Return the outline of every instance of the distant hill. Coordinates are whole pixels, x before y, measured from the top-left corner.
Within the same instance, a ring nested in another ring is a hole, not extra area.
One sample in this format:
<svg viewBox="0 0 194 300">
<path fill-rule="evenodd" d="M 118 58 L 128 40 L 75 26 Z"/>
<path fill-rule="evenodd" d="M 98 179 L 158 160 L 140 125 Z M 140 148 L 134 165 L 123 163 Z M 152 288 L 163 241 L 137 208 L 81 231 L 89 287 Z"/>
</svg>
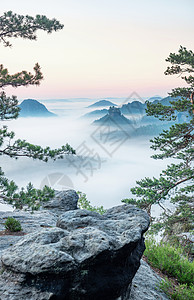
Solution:
<svg viewBox="0 0 194 300">
<path fill-rule="evenodd" d="M 176 100 L 176 99 L 169 96 L 167 97 L 166 97 L 160 100 L 154 100 L 153 103 L 156 104 L 154 103 L 159 103 L 159 102 L 163 105 L 170 105 L 170 101 Z"/>
<path fill-rule="evenodd" d="M 106 124 L 106 126 L 118 127 L 116 126 L 121 125 L 121 127 L 133 124 L 133 122 L 122 115 L 120 109 L 113 106 L 114 107 L 110 107 L 107 114 L 103 117 L 98 120 L 94 121 L 93 124 L 96 125 L 102 125 Z"/>
<path fill-rule="evenodd" d="M 141 124 L 145 125 L 150 124 L 163 124 L 164 122 L 168 122 L 166 121 L 162 121 L 157 118 L 156 118 L 153 116 L 148 116 L 145 114 L 141 119 Z"/>
<path fill-rule="evenodd" d="M 145 111 L 147 104 L 139 101 L 133 101 L 133 102 L 125 104 L 120 108 L 110 107 L 107 114 L 103 117 L 98 120 L 94 121 L 93 124 L 98 125 L 105 125 L 115 127 L 111 133 L 111 138 L 117 140 L 127 133 L 132 137 L 143 136 L 148 136 L 152 137 L 157 135 L 163 131 L 169 129 L 169 127 L 176 123 L 182 123 L 189 120 L 190 117 L 184 112 L 176 112 L 177 120 L 175 121 L 165 121 L 167 120 L 162 121 L 157 118 L 153 116 L 147 116 Z M 156 99 L 151 102 L 155 104 L 160 103 L 163 105 L 171 105 L 169 101 L 177 100 L 169 96 L 162 99 Z M 110 133 L 103 132 L 104 136 L 108 135 Z M 117 124 L 121 126 L 119 131 L 117 127 Z M 129 117 L 126 118 L 123 114 L 127 115 Z M 127 119 L 129 118 L 133 118 L 131 120 Z M 124 125 L 129 125 L 128 127 Z"/>
<path fill-rule="evenodd" d="M 95 110 L 88 113 L 83 116 L 82 118 L 97 118 L 105 116 L 108 112 L 108 109 L 103 109 L 101 110 Z"/>
<path fill-rule="evenodd" d="M 162 100 L 162 97 L 161 97 L 157 95 L 157 96 L 150 97 L 148 100 L 150 102 L 152 102 L 156 100 L 158 101 Z"/>
<path fill-rule="evenodd" d="M 190 117 L 189 116 L 186 112 L 176 112 L 175 110 L 175 114 L 177 118 L 176 121 L 177 122 L 173 121 L 165 121 L 167 120 L 162 121 L 157 118 L 156 118 L 153 116 L 147 116 L 146 114 L 142 117 L 141 122 L 142 125 L 152 124 L 156 125 L 157 124 L 158 126 L 162 126 L 166 124 L 169 124 L 169 126 L 175 123 L 181 123 L 188 121 Z M 151 103 L 155 104 L 160 103 L 163 105 L 171 106 L 170 101 L 174 101 L 178 99 L 179 98 L 173 98 L 169 96 L 164 98 L 163 99 L 158 101 L 159 100 L 155 100 Z"/>
<path fill-rule="evenodd" d="M 36 100 L 31 99 L 27 99 L 23 101 L 19 106 L 21 110 L 20 109 L 19 116 L 22 117 L 51 117 L 56 116 L 55 114 L 47 110 L 47 108 L 42 104 Z"/>
<path fill-rule="evenodd" d="M 131 136 L 135 137 L 140 136 L 148 136 L 153 137 L 159 134 L 164 130 L 168 130 L 171 125 L 172 124 L 165 123 L 163 124 L 152 124 L 144 126 L 140 126 L 140 127 L 135 129 L 131 134 Z"/>
<path fill-rule="evenodd" d="M 139 114 L 144 114 L 145 112 L 146 104 L 139 101 L 133 101 L 133 102 L 122 105 L 121 109 L 120 109 L 122 113 L 126 115 Z"/>
<path fill-rule="evenodd" d="M 139 101 L 133 101 L 133 102 L 122 105 L 121 109 L 120 107 L 121 113 L 123 113 L 125 115 L 129 115 L 138 114 L 142 115 L 142 116 L 146 114 L 146 110 L 147 104 Z M 154 104 L 160 103 L 163 105 L 170 105 L 170 101 L 175 100 L 175 99 L 169 96 L 162 99 L 161 97 L 157 96 L 158 97 L 153 97 L 148 100 L 148 101 L 152 100 L 151 102 Z M 146 115 L 145 119 L 147 117 Z M 151 118 L 150 119 L 151 121 Z M 154 121 L 154 118 L 153 119 Z"/>
<path fill-rule="evenodd" d="M 93 104 L 89 106 L 88 107 L 88 108 L 101 107 L 106 107 L 109 106 L 107 107 L 114 106 L 118 106 L 110 101 L 106 100 L 101 100 L 97 102 L 96 102 Z"/>
<path fill-rule="evenodd" d="M 44 104 L 49 103 L 58 102 L 56 103 L 60 102 L 64 103 L 62 102 L 66 103 L 73 102 L 69 99 L 48 99 L 44 100 L 41 100 L 41 102 L 46 103 Z"/>
</svg>

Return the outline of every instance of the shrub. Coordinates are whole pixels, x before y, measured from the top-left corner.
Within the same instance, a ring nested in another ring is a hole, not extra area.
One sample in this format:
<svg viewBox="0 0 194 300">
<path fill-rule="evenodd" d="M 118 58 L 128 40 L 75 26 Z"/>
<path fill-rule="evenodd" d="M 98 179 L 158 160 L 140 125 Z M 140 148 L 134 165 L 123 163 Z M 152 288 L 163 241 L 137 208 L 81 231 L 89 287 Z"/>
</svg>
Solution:
<svg viewBox="0 0 194 300">
<path fill-rule="evenodd" d="M 78 203 L 78 207 L 81 209 L 85 209 L 90 211 L 94 211 L 102 215 L 102 213 L 103 215 L 106 211 L 103 206 L 98 207 L 94 206 L 92 206 L 89 200 L 87 200 L 86 194 L 78 191 L 77 193 L 79 197 Z"/>
<path fill-rule="evenodd" d="M 146 246 L 146 250 L 145 250 L 144 254 L 147 258 L 150 265 L 159 269 L 166 275 L 170 277 L 169 278 L 173 277 L 177 280 L 169 279 L 163 280 L 160 285 L 161 289 L 174 300 L 193 300 L 194 290 L 193 284 L 194 280 L 194 261 L 190 262 L 187 257 L 183 256 L 183 251 L 180 247 L 176 247 L 176 248 L 168 243 L 162 243 L 158 244 L 152 239 L 145 241 Z"/>
<path fill-rule="evenodd" d="M 22 229 L 21 225 L 19 221 L 12 217 L 8 217 L 5 223 L 5 225 L 4 223 L 6 229 L 12 232 L 17 232 L 22 230 Z"/>
<path fill-rule="evenodd" d="M 190 262 L 187 258 L 183 256 L 183 252 L 181 248 L 179 247 L 176 248 L 172 246 L 168 243 L 163 243 L 157 244 L 152 240 L 147 240 L 146 243 L 146 249 L 144 253 L 147 258 L 148 258 L 148 261 L 152 266 L 157 268 L 161 270 L 164 274 L 175 277 L 178 281 L 180 284 L 184 284 L 191 285 L 194 281 L 194 261 Z"/>
<path fill-rule="evenodd" d="M 166 279 L 167 280 L 162 280 L 161 285 L 160 283 L 160 287 L 171 299 L 178 300 L 193 300 L 194 298 L 194 287 L 192 284 L 189 288 L 186 284 L 178 285 L 174 285 L 170 280 Z"/>
</svg>

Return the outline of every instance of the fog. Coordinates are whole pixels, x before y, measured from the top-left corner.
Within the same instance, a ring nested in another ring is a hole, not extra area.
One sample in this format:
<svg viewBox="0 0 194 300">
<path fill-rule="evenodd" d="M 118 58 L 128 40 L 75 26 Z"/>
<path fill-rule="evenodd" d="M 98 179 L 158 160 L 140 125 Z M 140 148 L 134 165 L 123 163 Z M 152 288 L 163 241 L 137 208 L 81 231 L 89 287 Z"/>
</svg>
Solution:
<svg viewBox="0 0 194 300">
<path fill-rule="evenodd" d="M 12 159 L 4 156 L 0 157 L 0 163 L 5 174 L 9 179 L 13 179 L 19 187 L 25 186 L 31 181 L 35 187 L 39 188 L 46 184 L 55 189 L 61 189 L 72 188 L 78 191 L 84 192 L 93 205 L 102 205 L 106 208 L 121 204 L 121 199 L 131 197 L 130 188 L 135 186 L 136 180 L 146 177 L 158 177 L 161 171 L 170 162 L 151 159 L 150 156 L 154 153 L 150 148 L 149 137 L 135 138 L 128 137 L 124 140 L 108 143 L 100 140 L 100 133 L 99 128 L 91 124 L 91 120 L 81 118 L 83 115 L 92 110 L 86 107 L 90 104 L 87 100 L 82 100 L 71 102 L 54 101 L 52 100 L 45 104 L 48 109 L 58 115 L 58 117 L 46 118 L 22 118 L 4 123 L 8 126 L 9 130 L 13 130 L 16 134 L 16 138 L 25 139 L 29 142 L 43 146 L 48 146 L 55 148 L 67 143 L 77 150 L 77 156 L 67 155 L 63 160 L 51 161 L 47 163 L 27 158 Z M 1 206 L 1 209 L 6 209 Z"/>
</svg>

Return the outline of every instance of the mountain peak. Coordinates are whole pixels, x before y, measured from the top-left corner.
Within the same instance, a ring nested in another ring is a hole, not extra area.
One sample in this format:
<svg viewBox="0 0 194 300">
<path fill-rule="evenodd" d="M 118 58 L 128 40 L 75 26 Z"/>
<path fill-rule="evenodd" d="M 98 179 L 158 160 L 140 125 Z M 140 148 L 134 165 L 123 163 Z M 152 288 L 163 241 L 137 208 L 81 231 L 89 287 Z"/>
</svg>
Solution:
<svg viewBox="0 0 194 300">
<path fill-rule="evenodd" d="M 107 114 L 103 117 L 93 122 L 93 124 L 98 125 L 98 124 L 101 125 L 105 124 L 111 126 L 116 127 L 114 126 L 123 125 L 121 126 L 131 125 L 132 123 L 133 122 L 122 115 L 120 109 L 113 106 L 114 107 L 110 107 Z"/>
<path fill-rule="evenodd" d="M 21 110 L 20 111 L 19 116 L 22 117 L 47 117 L 56 116 L 55 114 L 47 110 L 46 106 L 34 99 L 26 99 L 22 101 L 22 102 L 19 106 Z"/>
<path fill-rule="evenodd" d="M 95 107 L 106 107 L 109 106 L 107 107 L 114 106 L 118 106 L 110 101 L 106 100 L 101 100 L 99 101 L 98 101 L 93 104 L 89 106 L 88 107 L 88 108 Z"/>
</svg>

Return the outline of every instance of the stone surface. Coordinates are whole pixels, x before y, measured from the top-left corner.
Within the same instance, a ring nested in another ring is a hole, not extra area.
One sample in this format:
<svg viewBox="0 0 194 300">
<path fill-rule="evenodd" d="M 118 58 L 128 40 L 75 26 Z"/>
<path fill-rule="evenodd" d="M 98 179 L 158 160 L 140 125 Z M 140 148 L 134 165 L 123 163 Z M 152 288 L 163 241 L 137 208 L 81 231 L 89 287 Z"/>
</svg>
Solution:
<svg viewBox="0 0 194 300">
<path fill-rule="evenodd" d="M 0 231 L 3 231 L 5 229 L 4 224 L 8 217 L 13 217 L 19 221 L 20 221 L 22 228 L 23 233 L 31 233 L 42 228 L 47 228 L 56 226 L 56 223 L 59 215 L 63 213 L 68 210 L 77 209 L 77 205 L 78 197 L 77 193 L 73 190 L 68 190 L 66 191 L 55 191 L 55 198 L 45 203 L 41 210 L 35 211 L 32 215 L 31 211 L 16 210 L 12 212 L 13 211 L 0 211 Z M 0 235 L 0 252 L 5 249 L 14 244 L 22 238 L 22 236 L 12 235 Z"/>
<path fill-rule="evenodd" d="M 135 274 L 139 267 L 141 257 L 145 247 L 144 244 L 143 234 L 147 229 L 149 225 L 149 219 L 147 214 L 141 210 L 129 205 L 122 205 L 109 210 L 102 216 L 94 212 L 79 210 L 68 211 L 61 215 L 57 222 L 57 227 L 45 228 L 23 237 L 18 243 L 4 251 L 2 257 L 2 264 L 3 272 L 0 282 L 0 292 L 3 296 L 2 300 L 21 299 L 68 299 L 84 300 L 91 299 L 103 299 L 110 300 L 123 299 L 129 300 L 130 284 Z"/>
<path fill-rule="evenodd" d="M 158 286 L 161 280 L 162 280 L 150 267 L 145 261 L 141 260 L 141 265 L 134 278 L 132 284 L 129 300 L 169 300 L 169 298 L 160 290 Z"/>
<path fill-rule="evenodd" d="M 161 280 L 161 278 L 151 269 L 147 263 L 141 260 L 141 264 L 132 282 L 132 285 L 129 285 L 129 289 L 128 294 L 126 293 L 126 300 L 169 300 L 169 298 L 162 292 L 158 289 L 158 285 Z M 8 271 L 4 271 L 2 276 L 6 281 L 6 285 L 2 285 L 3 280 L 0 280 L 0 300 L 22 300 L 26 299 L 33 300 L 41 300 L 54 299 L 52 293 L 44 291 L 37 293 L 37 289 L 32 286 L 29 290 L 29 286 L 23 286 L 23 289 L 19 284 L 15 284 L 23 281 L 25 277 L 21 274 L 14 274 L 14 277 L 12 272 Z M 117 300 L 123 300 L 123 297 L 118 297 Z M 99 300 L 107 300 L 102 298 Z M 9 281 L 7 281 L 7 278 L 9 278 Z"/>
<path fill-rule="evenodd" d="M 0 231 L 2 231 L 5 229 L 4 224 L 7 218 L 9 217 L 13 217 L 19 221 L 20 221 L 22 227 L 22 231 L 27 234 L 30 233 L 34 232 L 35 230 L 39 230 L 46 227 L 52 227 L 56 225 L 57 217 L 56 215 L 51 212 L 45 211 L 40 211 L 34 212 L 32 215 L 30 212 L 20 211 L 8 212 L 4 212 L 0 211 Z M 10 235 L 0 235 L 0 252 L 5 249 L 14 244 L 22 238 L 24 236 Z"/>
<path fill-rule="evenodd" d="M 67 190 L 65 191 L 55 191 L 55 195 L 54 199 L 47 202 L 43 205 L 43 209 L 49 210 L 58 215 L 60 215 L 66 211 L 73 210 L 77 209 L 77 204 L 79 196 L 78 195 L 75 190 Z"/>
</svg>

